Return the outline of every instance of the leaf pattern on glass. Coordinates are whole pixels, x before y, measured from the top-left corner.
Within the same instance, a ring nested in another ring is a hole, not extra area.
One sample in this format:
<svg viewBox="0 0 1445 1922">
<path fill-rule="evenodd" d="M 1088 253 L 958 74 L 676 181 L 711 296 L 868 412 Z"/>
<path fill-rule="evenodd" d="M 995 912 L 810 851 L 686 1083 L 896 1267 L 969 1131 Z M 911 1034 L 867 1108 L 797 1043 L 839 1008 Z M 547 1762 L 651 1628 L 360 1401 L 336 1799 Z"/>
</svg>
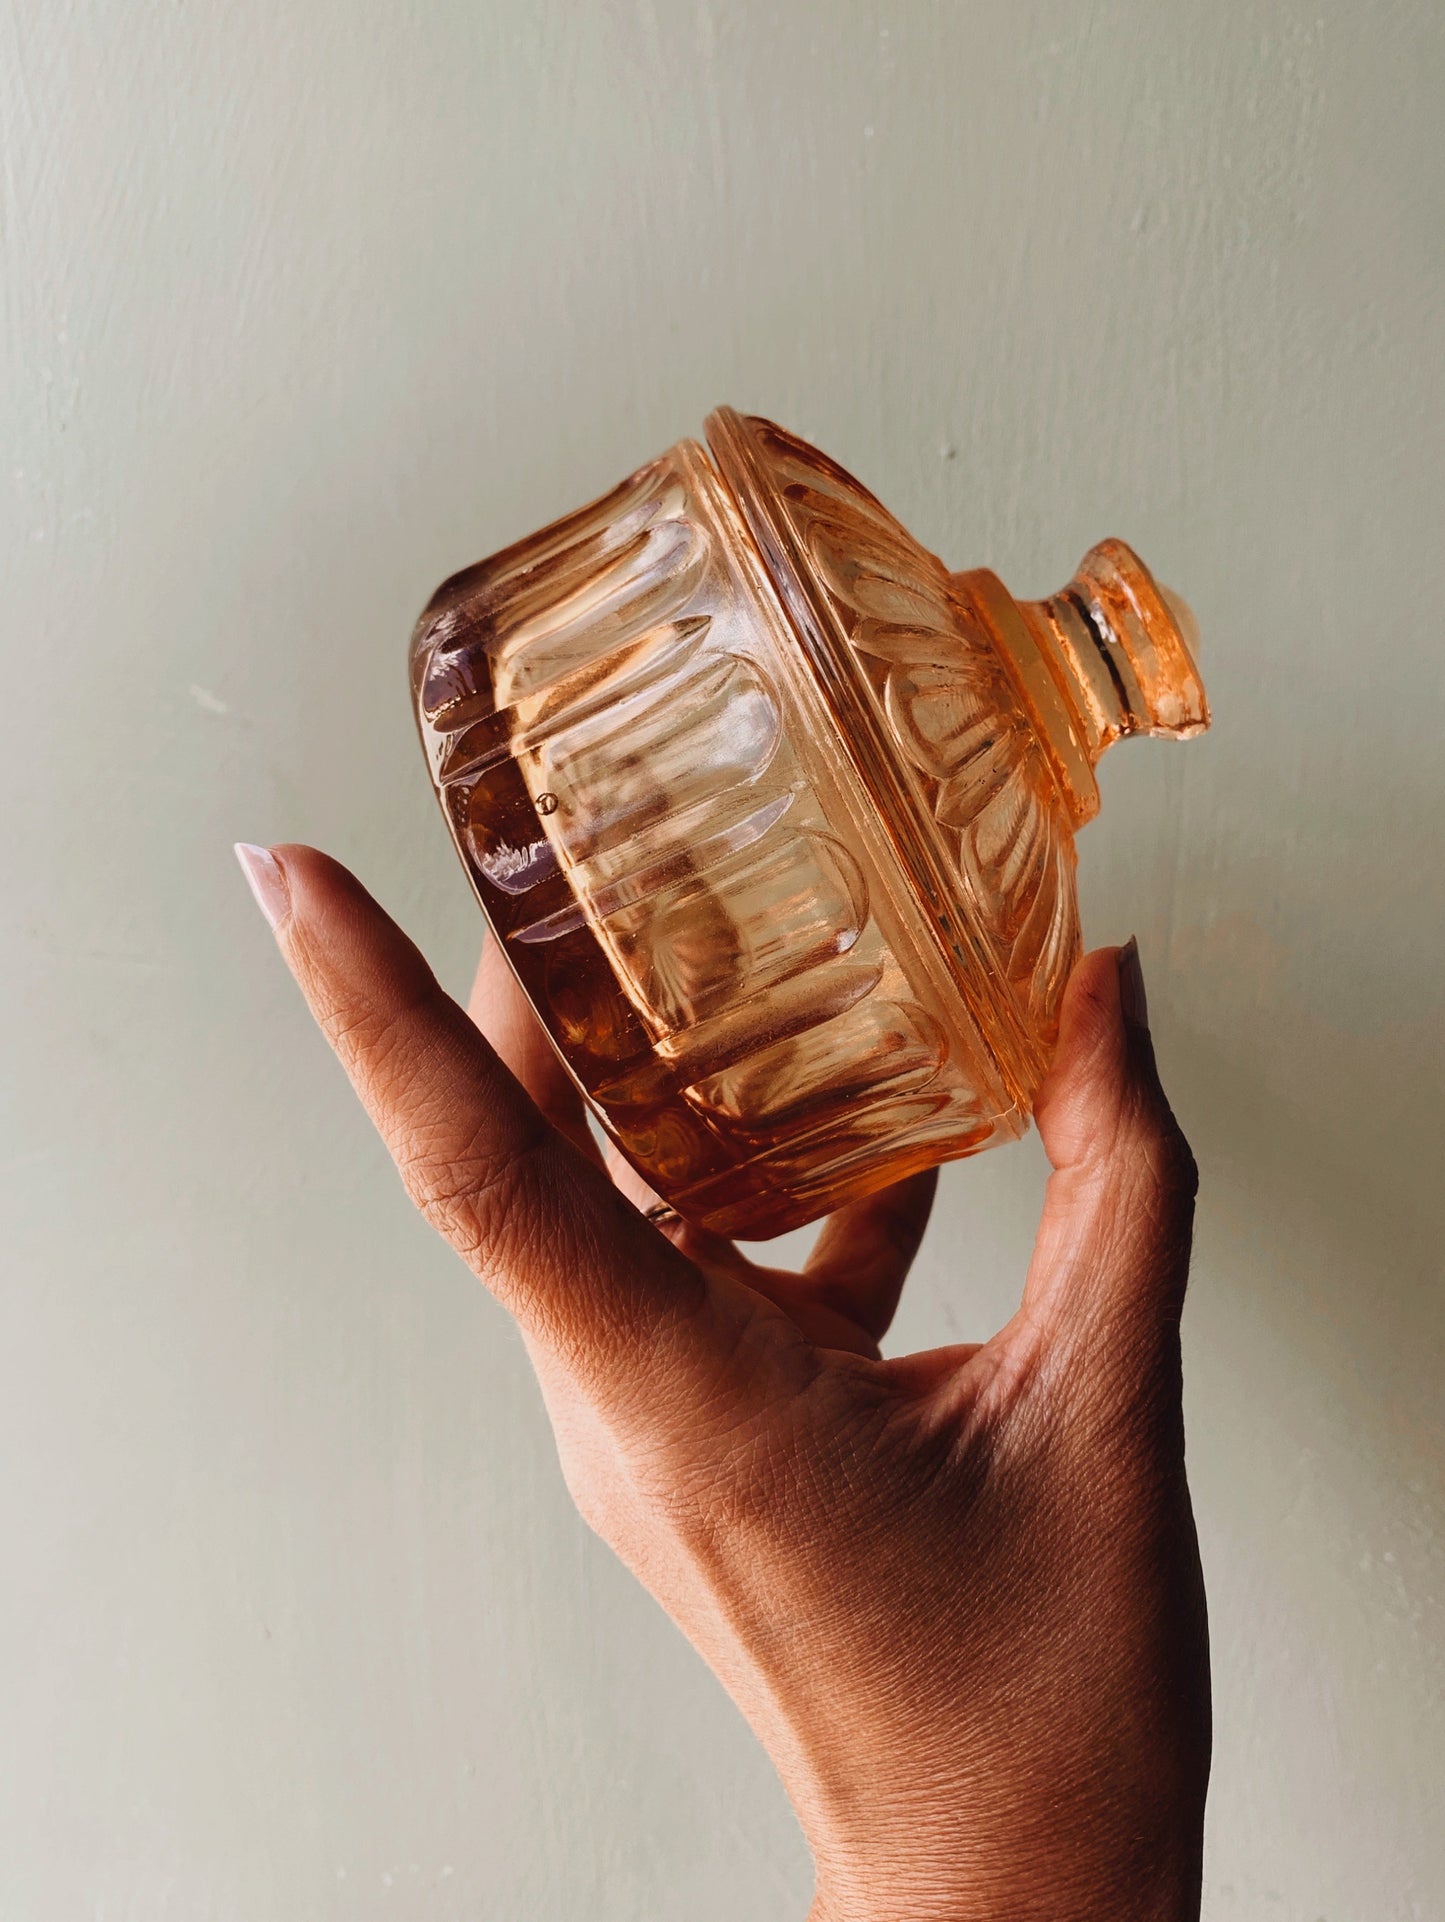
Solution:
<svg viewBox="0 0 1445 1922">
<path fill-rule="evenodd" d="M 947 831 L 995 951 L 1031 1022 L 1051 1040 L 1064 984 L 1080 948 L 1073 844 L 1050 771 L 1005 671 L 992 649 L 972 636 L 943 562 L 919 545 L 877 500 L 825 457 L 771 425 L 757 434 L 799 543 L 880 700 L 891 731 L 913 769 L 936 821 Z"/>
</svg>

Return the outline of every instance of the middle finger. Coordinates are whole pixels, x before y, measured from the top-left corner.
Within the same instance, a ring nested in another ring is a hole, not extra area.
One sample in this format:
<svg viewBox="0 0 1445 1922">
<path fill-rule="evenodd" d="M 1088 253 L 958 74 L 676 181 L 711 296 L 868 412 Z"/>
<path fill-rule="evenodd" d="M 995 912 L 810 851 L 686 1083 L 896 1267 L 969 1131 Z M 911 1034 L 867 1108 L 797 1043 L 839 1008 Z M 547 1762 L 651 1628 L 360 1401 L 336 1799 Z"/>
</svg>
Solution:
<svg viewBox="0 0 1445 1922">
<path fill-rule="evenodd" d="M 467 1010 L 474 1023 L 547 1119 L 593 1162 L 601 1161 L 599 1151 L 587 1123 L 583 1096 L 567 1071 L 508 962 L 499 939 L 489 931 L 480 959 Z"/>
</svg>

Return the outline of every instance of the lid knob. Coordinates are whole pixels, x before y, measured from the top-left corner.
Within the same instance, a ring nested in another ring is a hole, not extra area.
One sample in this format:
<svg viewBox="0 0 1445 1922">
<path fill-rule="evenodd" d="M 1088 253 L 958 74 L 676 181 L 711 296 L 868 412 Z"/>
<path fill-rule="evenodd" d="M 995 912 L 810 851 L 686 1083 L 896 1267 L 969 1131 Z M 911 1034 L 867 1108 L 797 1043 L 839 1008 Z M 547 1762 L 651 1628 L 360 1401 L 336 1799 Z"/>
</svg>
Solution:
<svg viewBox="0 0 1445 1922">
<path fill-rule="evenodd" d="M 1208 705 L 1194 657 L 1199 627 L 1183 598 L 1160 586 L 1139 557 L 1124 542 L 1109 538 L 1088 551 L 1069 585 L 1045 601 L 1022 604 L 1022 611 L 1049 659 L 1084 727 L 1084 741 L 1093 762 L 1119 738 L 1135 732 L 1189 739 L 1209 723 Z"/>
<path fill-rule="evenodd" d="M 1119 539 L 1107 539 L 1091 549 L 1066 587 L 1046 600 L 1016 603 L 984 569 L 954 578 L 989 606 L 992 626 L 1066 791 L 1076 827 L 1096 814 L 1100 800 L 1092 771 L 1101 755 L 1118 740 L 1133 733 L 1188 739 L 1209 727 L 1209 707 L 1195 659 L 1199 627 L 1184 599 L 1160 585 L 1134 551 Z"/>
</svg>

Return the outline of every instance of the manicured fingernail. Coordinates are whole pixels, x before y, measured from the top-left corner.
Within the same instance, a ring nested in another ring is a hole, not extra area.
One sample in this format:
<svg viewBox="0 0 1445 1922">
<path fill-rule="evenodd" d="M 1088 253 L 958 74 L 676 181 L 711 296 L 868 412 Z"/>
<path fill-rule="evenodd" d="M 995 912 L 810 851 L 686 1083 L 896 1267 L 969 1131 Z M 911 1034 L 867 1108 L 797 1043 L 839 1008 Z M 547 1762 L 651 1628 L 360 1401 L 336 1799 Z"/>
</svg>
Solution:
<svg viewBox="0 0 1445 1922">
<path fill-rule="evenodd" d="M 1117 965 L 1121 1007 L 1125 1020 L 1137 1028 L 1148 1030 L 1147 996 L 1139 956 L 1137 938 L 1131 937 L 1120 951 Z"/>
<path fill-rule="evenodd" d="M 273 931 L 289 912 L 289 894 L 283 871 L 269 849 L 255 844 L 236 843 L 234 851 L 255 899 Z"/>
</svg>

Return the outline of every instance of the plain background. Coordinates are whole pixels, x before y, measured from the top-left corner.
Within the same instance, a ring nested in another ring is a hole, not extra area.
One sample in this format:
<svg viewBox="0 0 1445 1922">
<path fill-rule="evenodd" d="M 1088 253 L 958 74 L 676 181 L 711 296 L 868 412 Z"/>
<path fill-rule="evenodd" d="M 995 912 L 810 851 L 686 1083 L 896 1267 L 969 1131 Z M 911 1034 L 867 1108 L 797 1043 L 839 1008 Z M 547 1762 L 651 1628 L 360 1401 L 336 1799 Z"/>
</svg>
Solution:
<svg viewBox="0 0 1445 1922">
<path fill-rule="evenodd" d="M 975 4 L 253 0 L 12 0 L 0 10 L 6 388 L 3 433 L 5 1271 L 0 1349 L 0 1912 L 8 1922 L 645 1922 L 803 1916 L 810 1870 L 786 1804 L 740 1719 L 674 1630 L 570 1513 L 519 1343 L 501 1314 L 417 1220 L 287 979 L 230 857 L 231 839 L 309 838 L 350 861 L 460 987 L 480 930 L 425 781 L 402 681 L 408 627 L 437 578 L 606 487 L 727 399 L 816 437 L 956 565 L 991 563 L 1021 593 L 1056 588 L 1095 537 L 1121 533 L 1197 605 L 1217 728 L 1201 743 L 1121 749 L 1080 852 L 1091 938 L 1140 937 L 1166 1077 L 1204 1168 L 1188 1345 L 1191 1456 L 1214 1614 L 1218 1724 L 1206 1909 L 1213 1922 L 1376 1922 L 1445 1916 L 1442 1179 L 1445 364 L 1445 15 L 1433 0 L 1351 7 L 1286 0 L 975 0 Z M 896 1335 L 899 1346 L 988 1333 L 1015 1303 L 1041 1190 L 1033 1143 L 952 1169 Z"/>
</svg>

